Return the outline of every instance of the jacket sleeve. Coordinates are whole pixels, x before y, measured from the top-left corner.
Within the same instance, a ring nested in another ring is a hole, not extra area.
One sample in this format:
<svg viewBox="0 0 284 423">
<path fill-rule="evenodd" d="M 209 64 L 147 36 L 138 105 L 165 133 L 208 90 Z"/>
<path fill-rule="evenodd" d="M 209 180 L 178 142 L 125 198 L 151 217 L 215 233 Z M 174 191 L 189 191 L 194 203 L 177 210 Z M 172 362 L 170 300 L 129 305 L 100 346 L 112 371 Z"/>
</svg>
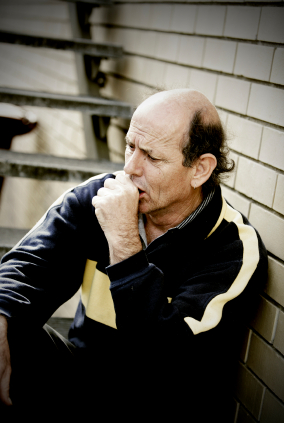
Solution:
<svg viewBox="0 0 284 423">
<path fill-rule="evenodd" d="M 81 274 L 84 264 L 84 243 L 83 234 L 87 221 L 85 213 L 73 191 L 69 191 L 56 202 L 51 207 L 39 222 L 12 250 L 3 257 L 0 269 L 0 313 L 21 323 L 26 322 L 38 325 L 43 325 L 56 309 L 75 294 L 79 287 L 82 280 Z"/>
<path fill-rule="evenodd" d="M 146 253 L 142 251 L 122 262 L 107 268 L 111 283 L 110 287 L 115 307 L 118 329 L 134 336 L 151 336 L 155 339 L 183 339 L 187 338 L 190 342 L 212 336 L 216 338 L 218 332 L 222 337 L 225 331 L 232 332 L 232 325 L 241 325 L 252 306 L 251 302 L 262 286 L 261 281 L 265 281 L 266 267 L 266 256 L 265 249 L 260 254 L 254 270 L 251 275 L 247 275 L 242 287 L 238 290 L 236 285 L 244 265 L 238 260 L 232 260 L 231 251 L 227 250 L 216 255 L 216 260 L 185 277 L 183 282 L 177 281 L 179 287 L 174 298 L 170 299 L 166 297 L 165 276 L 159 268 L 148 261 Z"/>
</svg>

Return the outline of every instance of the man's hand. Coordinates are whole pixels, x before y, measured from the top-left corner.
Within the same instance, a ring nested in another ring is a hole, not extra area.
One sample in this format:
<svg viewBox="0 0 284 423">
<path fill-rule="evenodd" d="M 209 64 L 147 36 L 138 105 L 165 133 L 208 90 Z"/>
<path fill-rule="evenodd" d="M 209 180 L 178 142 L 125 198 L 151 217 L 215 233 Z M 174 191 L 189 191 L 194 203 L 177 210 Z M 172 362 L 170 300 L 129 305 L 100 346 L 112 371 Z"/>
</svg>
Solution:
<svg viewBox="0 0 284 423">
<path fill-rule="evenodd" d="M 95 213 L 108 241 L 110 253 L 110 258 L 111 264 L 117 263 L 133 255 L 142 250 L 142 247 L 139 235 L 138 226 L 138 214 L 139 192 L 137 188 L 130 179 L 128 175 L 118 174 L 116 179 L 107 179 L 104 184 L 104 188 L 99 189 L 96 196 L 92 198 L 92 203 L 95 208 Z"/>
<path fill-rule="evenodd" d="M 0 315 L 0 399 L 4 404 L 8 405 L 12 405 L 12 402 L 9 396 L 10 380 L 11 373 L 10 352 L 7 337 L 7 321 L 4 316 Z"/>
</svg>

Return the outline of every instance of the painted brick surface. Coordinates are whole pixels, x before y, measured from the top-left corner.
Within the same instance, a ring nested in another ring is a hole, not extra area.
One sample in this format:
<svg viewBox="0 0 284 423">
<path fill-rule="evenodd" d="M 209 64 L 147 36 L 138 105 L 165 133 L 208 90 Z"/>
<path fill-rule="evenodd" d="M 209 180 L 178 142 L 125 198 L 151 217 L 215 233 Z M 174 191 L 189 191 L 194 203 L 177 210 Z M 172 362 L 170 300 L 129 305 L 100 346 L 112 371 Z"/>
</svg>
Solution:
<svg viewBox="0 0 284 423">
<path fill-rule="evenodd" d="M 246 114 L 247 107 L 249 98 L 250 88 L 250 83 L 246 81 L 239 80 L 231 77 L 219 76 L 215 104 L 228 110 L 231 110 L 242 114 Z"/>
<path fill-rule="evenodd" d="M 247 217 L 248 217 L 250 205 L 251 204 L 249 200 L 244 197 L 237 192 L 233 191 L 230 189 L 224 186 L 222 186 L 222 191 L 225 198 L 232 206 L 243 214 Z"/>
<path fill-rule="evenodd" d="M 170 27 L 172 12 L 173 6 L 169 4 L 163 4 L 161 5 L 153 5 L 152 11 L 151 26 L 153 29 L 166 31 L 170 29 Z"/>
<path fill-rule="evenodd" d="M 275 259 L 269 256 L 268 263 L 268 280 L 265 288 L 265 292 L 275 301 L 283 307 L 284 307 L 284 265 Z"/>
<path fill-rule="evenodd" d="M 273 205 L 273 209 L 282 214 L 283 216 L 284 214 L 284 175 L 279 174 L 277 180 L 277 182 L 275 194 Z"/>
<path fill-rule="evenodd" d="M 266 390 L 265 393 L 263 403 L 261 416 L 260 423 L 280 423 L 284 421 L 284 407 L 282 403 L 268 390 Z"/>
<path fill-rule="evenodd" d="M 202 92 L 207 96 L 210 101 L 214 103 L 216 89 L 217 81 L 217 75 L 213 74 L 209 74 L 203 71 L 195 70 L 195 69 L 191 71 L 190 82 L 190 88 L 198 90 Z"/>
<path fill-rule="evenodd" d="M 225 20 L 226 7 L 220 6 L 216 7 L 212 6 L 199 6 L 198 8 L 196 24 L 195 31 L 198 34 L 203 34 L 217 36 L 221 36 L 223 33 L 224 20 Z"/>
<path fill-rule="evenodd" d="M 157 36 L 157 40 L 155 56 L 160 59 L 167 60 L 172 62 L 176 62 L 177 60 L 178 51 L 179 47 L 180 37 L 179 35 L 173 34 L 158 33 Z"/>
<path fill-rule="evenodd" d="M 171 23 L 170 28 L 171 31 L 175 31 L 181 33 L 194 33 L 195 24 L 197 12 L 197 6 L 193 5 L 176 4 L 173 7 Z"/>
<path fill-rule="evenodd" d="M 195 66 L 197 67 L 201 67 L 202 63 L 205 43 L 205 39 L 201 37 L 190 36 L 184 35 L 180 35 L 180 43 L 178 55 L 178 60 L 177 58 L 178 63 Z"/>
<path fill-rule="evenodd" d="M 238 43 L 238 47 L 237 52 L 236 61 L 234 69 L 234 74 L 241 75 L 250 78 L 257 79 L 265 81 L 269 81 L 270 77 L 272 62 L 274 51 L 273 47 L 262 46 L 249 44 L 245 43 Z"/>
<path fill-rule="evenodd" d="M 261 146 L 259 158 L 261 161 L 284 171 L 284 133 L 281 131 L 266 127 L 264 127 Z"/>
<path fill-rule="evenodd" d="M 265 339 L 270 343 L 272 343 L 274 338 L 275 330 L 278 314 L 278 309 L 272 303 L 268 301 L 264 298 L 260 296 L 259 299 L 256 315 L 253 318 L 250 323 L 254 330 L 255 330 Z"/>
<path fill-rule="evenodd" d="M 284 85 L 284 74 L 283 70 L 284 68 L 284 48 L 277 48 L 275 52 L 272 69 L 270 81 L 279 84 Z"/>
<path fill-rule="evenodd" d="M 262 403 L 262 399 L 264 394 L 264 387 L 250 371 L 246 367 L 239 363 L 238 374 L 238 382 L 236 388 L 236 396 L 245 406 L 252 414 L 255 418 L 259 418 Z"/>
<path fill-rule="evenodd" d="M 261 141 L 263 126 L 250 121 L 231 114 L 229 114 L 227 124 L 228 128 L 229 144 L 230 148 L 236 151 L 248 156 L 256 159 L 258 158 Z"/>
<path fill-rule="evenodd" d="M 253 83 L 252 85 L 248 107 L 248 115 L 249 115 L 258 119 L 278 125 L 284 126 L 284 90 L 281 89 Z"/>
<path fill-rule="evenodd" d="M 159 34 L 155 32 L 147 31 L 139 31 L 138 43 L 136 47 L 136 53 L 141 54 L 146 56 L 155 57 L 156 51 L 157 39 Z"/>
<path fill-rule="evenodd" d="M 275 171 L 265 167 L 246 158 L 240 156 L 238 164 L 238 168 L 235 185 L 235 188 L 239 191 L 243 193 L 247 196 L 254 199 L 263 204 L 269 207 L 272 207 L 275 189 L 276 185 L 277 175 Z"/>
<path fill-rule="evenodd" d="M 191 70 L 186 67 L 173 64 L 165 64 L 166 67 L 165 72 L 164 83 L 167 89 L 181 88 L 188 87 L 189 83 L 190 71 Z"/>
<path fill-rule="evenodd" d="M 284 28 L 283 24 L 284 18 L 284 9 L 277 7 L 263 7 L 262 10 L 260 22 L 257 39 L 265 41 L 273 42 L 278 43 L 284 43 Z"/>
<path fill-rule="evenodd" d="M 274 346 L 274 347 L 284 355 L 284 339 L 283 335 L 284 329 L 284 313 L 281 311 L 279 311 L 279 314 L 277 327 L 275 335 Z"/>
<path fill-rule="evenodd" d="M 213 39 L 208 39 L 206 42 L 205 52 L 204 56 L 203 65 L 206 68 L 210 69 L 217 70 L 228 73 L 232 73 L 234 65 L 237 43 L 230 41 L 224 41 Z"/>
<path fill-rule="evenodd" d="M 279 217 L 273 213 L 253 203 L 251 206 L 249 218 L 250 221 L 260 233 L 261 236 L 268 251 L 269 251 L 284 261 L 284 221 Z"/>
<path fill-rule="evenodd" d="M 244 7 L 228 6 L 227 9 L 226 20 L 224 32 L 224 36 L 236 38 L 247 39 L 253 40 L 256 39 L 259 21 L 260 15 L 260 9 L 252 7 Z"/>
<path fill-rule="evenodd" d="M 276 394 L 280 400 L 284 401 L 284 389 L 283 378 L 278 376 L 284 374 L 284 358 L 275 350 L 256 335 L 252 334 L 250 349 L 247 364 L 250 369 Z"/>
<path fill-rule="evenodd" d="M 256 421 L 240 404 L 238 411 L 236 423 L 255 423 Z"/>
</svg>

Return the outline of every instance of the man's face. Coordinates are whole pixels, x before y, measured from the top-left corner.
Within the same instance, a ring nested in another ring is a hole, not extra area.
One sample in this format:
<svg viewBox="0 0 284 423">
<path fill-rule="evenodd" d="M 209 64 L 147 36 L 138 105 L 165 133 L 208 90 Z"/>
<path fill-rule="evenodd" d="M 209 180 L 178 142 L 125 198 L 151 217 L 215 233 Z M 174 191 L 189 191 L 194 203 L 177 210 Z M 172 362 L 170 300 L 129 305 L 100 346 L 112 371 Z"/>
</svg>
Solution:
<svg viewBox="0 0 284 423">
<path fill-rule="evenodd" d="M 177 215 L 182 214 L 187 208 L 192 189 L 191 182 L 194 170 L 191 168 L 187 168 L 182 165 L 183 157 L 181 150 L 181 146 L 183 141 L 186 127 L 180 115 L 171 114 L 169 110 L 153 108 L 148 109 L 143 107 L 142 110 L 137 109 L 132 119 L 126 138 L 127 143 L 125 157 L 125 172 L 130 175 L 133 182 L 138 188 L 140 193 L 139 200 L 139 212 L 149 214 L 153 214 L 161 216 L 170 213 Z"/>
</svg>

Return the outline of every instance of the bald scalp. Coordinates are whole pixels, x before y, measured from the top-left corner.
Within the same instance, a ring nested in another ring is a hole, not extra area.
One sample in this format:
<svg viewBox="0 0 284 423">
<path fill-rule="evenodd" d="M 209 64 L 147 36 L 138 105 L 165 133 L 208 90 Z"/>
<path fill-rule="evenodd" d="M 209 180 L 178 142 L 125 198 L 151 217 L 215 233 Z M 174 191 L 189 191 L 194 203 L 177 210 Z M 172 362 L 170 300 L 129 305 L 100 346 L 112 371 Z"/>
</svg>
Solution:
<svg viewBox="0 0 284 423">
<path fill-rule="evenodd" d="M 203 93 L 193 89 L 174 89 L 172 90 L 159 92 L 149 97 L 138 106 L 137 111 L 144 113 L 155 112 L 155 110 L 162 110 L 168 114 L 171 121 L 176 118 L 177 113 L 184 122 L 184 118 L 189 126 L 197 111 L 199 112 L 204 123 L 207 124 L 221 124 L 220 119 L 217 111 L 215 107 Z"/>
</svg>

